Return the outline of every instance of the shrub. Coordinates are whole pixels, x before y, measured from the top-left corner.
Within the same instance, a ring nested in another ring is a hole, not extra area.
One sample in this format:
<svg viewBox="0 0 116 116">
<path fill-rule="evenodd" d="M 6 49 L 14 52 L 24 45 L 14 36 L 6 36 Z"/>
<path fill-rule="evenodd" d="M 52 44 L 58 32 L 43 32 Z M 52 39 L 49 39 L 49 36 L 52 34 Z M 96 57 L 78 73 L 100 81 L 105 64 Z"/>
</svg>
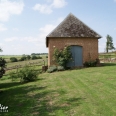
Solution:
<svg viewBox="0 0 116 116">
<path fill-rule="evenodd" d="M 30 57 L 32 56 L 28 55 L 25 57 L 29 60 L 32 58 Z"/>
<path fill-rule="evenodd" d="M 26 66 L 24 67 L 20 70 L 18 74 L 21 79 L 21 82 L 26 82 L 35 81 L 37 79 L 38 73 L 38 72 L 33 69 L 28 67 L 29 66 Z"/>
<path fill-rule="evenodd" d="M 22 56 L 19 60 L 19 61 L 23 61 L 26 60 L 26 56 Z"/>
<path fill-rule="evenodd" d="M 36 55 L 32 55 L 32 60 L 37 59 L 38 59 Z"/>
<path fill-rule="evenodd" d="M 9 73 L 9 78 L 13 79 L 12 80 L 12 81 L 18 78 L 19 78 L 18 75 L 18 73 L 16 73 L 13 71 Z"/>
<path fill-rule="evenodd" d="M 60 50 L 56 48 L 54 50 L 53 56 L 53 60 L 59 65 L 64 67 L 65 69 L 67 64 L 70 60 L 71 60 L 72 56 L 70 49 L 70 46 L 66 46 L 68 47 L 65 47 L 61 50 Z"/>
<path fill-rule="evenodd" d="M 41 56 L 37 56 L 37 59 L 42 59 L 42 57 Z"/>
<path fill-rule="evenodd" d="M 18 61 L 16 57 L 11 57 L 10 60 L 12 62 L 17 62 Z"/>
<path fill-rule="evenodd" d="M 59 71 L 64 71 L 65 70 L 63 66 L 58 66 L 57 69 Z"/>
<path fill-rule="evenodd" d="M 5 69 L 4 68 L 6 67 L 5 63 L 6 65 L 6 61 L 2 58 L 0 58 L 0 77 L 1 79 L 4 73 L 5 75 Z"/>
<path fill-rule="evenodd" d="M 47 70 L 48 73 L 52 73 L 53 71 L 53 69 L 49 68 Z"/>
<path fill-rule="evenodd" d="M 34 70 L 34 69 L 27 66 L 24 67 L 16 73 L 14 72 L 9 73 L 10 78 L 12 78 L 12 80 L 17 78 L 21 78 L 21 82 L 26 82 L 35 81 L 37 79 L 38 73 L 38 72 Z"/>
<path fill-rule="evenodd" d="M 55 66 L 50 66 L 47 71 L 49 73 L 51 73 L 57 71 L 57 67 Z"/>
</svg>

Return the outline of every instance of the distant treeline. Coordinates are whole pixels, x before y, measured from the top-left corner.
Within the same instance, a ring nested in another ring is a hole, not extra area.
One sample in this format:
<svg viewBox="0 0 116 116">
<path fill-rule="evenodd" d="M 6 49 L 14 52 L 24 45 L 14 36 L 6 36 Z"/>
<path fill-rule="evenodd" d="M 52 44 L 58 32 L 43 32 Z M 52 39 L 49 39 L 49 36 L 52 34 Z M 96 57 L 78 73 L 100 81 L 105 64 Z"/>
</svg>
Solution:
<svg viewBox="0 0 116 116">
<path fill-rule="evenodd" d="M 48 53 L 31 53 L 31 55 L 48 55 Z M 1 56 L 22 56 L 20 55 L 0 55 Z M 24 53 L 23 55 L 25 55 Z"/>
<path fill-rule="evenodd" d="M 30 55 L 48 55 L 48 53 L 33 53 Z"/>
</svg>

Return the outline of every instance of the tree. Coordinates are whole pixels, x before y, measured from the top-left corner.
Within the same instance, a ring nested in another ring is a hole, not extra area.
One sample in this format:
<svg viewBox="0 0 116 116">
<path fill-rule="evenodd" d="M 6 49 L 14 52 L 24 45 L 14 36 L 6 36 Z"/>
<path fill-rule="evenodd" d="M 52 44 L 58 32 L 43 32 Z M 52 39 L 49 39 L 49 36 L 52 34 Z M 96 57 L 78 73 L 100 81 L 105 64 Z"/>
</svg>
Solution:
<svg viewBox="0 0 116 116">
<path fill-rule="evenodd" d="M 106 44 L 106 51 L 108 54 L 109 50 L 113 50 L 114 49 L 115 51 L 115 48 L 113 44 L 113 38 L 109 35 L 107 35 L 106 38 L 107 39 Z"/>
<path fill-rule="evenodd" d="M 0 47 L 0 52 L 2 52 L 2 49 Z"/>
<path fill-rule="evenodd" d="M 16 57 L 11 57 L 10 60 L 12 62 L 17 62 L 18 61 Z"/>
<path fill-rule="evenodd" d="M 29 55 L 27 55 L 27 59 L 30 60 L 31 58 L 31 56 Z"/>
<path fill-rule="evenodd" d="M 37 59 L 37 56 L 36 55 L 32 55 L 32 60 Z"/>
<path fill-rule="evenodd" d="M 0 77 L 1 79 L 4 73 L 5 73 L 5 69 L 4 69 L 6 65 L 5 66 L 6 62 L 3 58 L 0 58 Z M 2 51 L 1 47 L 0 49 L 0 53 Z"/>
</svg>

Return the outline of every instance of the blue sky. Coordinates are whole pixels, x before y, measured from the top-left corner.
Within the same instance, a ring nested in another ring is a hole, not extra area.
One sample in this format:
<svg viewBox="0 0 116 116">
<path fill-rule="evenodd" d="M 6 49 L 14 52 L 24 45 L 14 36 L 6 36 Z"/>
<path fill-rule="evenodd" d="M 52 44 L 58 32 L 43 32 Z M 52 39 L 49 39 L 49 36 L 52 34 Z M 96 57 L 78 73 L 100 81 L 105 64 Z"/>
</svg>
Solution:
<svg viewBox="0 0 116 116">
<path fill-rule="evenodd" d="M 62 20 L 70 13 L 74 14 L 75 16 L 102 36 L 102 37 L 99 41 L 99 52 L 104 52 L 106 40 L 106 35 L 109 34 L 113 39 L 114 45 L 116 48 L 116 0 L 0 0 L 0 46 L 3 50 L 4 51 L 0 54 L 9 55 L 15 55 L 37 53 L 45 53 L 49 52 L 45 45 L 45 38 Z"/>
</svg>

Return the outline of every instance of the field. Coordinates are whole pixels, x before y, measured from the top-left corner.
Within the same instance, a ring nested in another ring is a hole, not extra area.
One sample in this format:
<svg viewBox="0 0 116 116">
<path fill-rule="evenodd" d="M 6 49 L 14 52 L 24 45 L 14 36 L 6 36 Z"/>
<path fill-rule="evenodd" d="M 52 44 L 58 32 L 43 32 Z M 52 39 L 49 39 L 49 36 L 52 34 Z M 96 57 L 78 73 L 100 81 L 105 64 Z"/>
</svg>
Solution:
<svg viewBox="0 0 116 116">
<path fill-rule="evenodd" d="M 1 116 L 116 116 L 116 107 L 115 109 L 116 101 L 116 64 L 109 63 L 111 64 L 108 64 L 104 65 L 106 66 L 89 68 L 78 69 L 52 73 L 45 73 L 38 75 L 38 81 L 22 84 L 17 80 L 13 82 L 9 78 L 8 76 L 3 77 L 0 81 L 0 88 L 2 91 L 0 94 L 0 104 L 5 105 L 3 106 L 8 106 L 8 113 L 6 113 L 0 112 Z"/>
<path fill-rule="evenodd" d="M 99 53 L 99 57 L 100 59 L 107 58 L 116 58 L 116 52 L 110 52 L 108 53 Z"/>
<path fill-rule="evenodd" d="M 28 60 L 15 62 L 11 62 L 10 59 L 12 57 L 17 57 L 15 58 L 19 59 L 23 56 L 19 55 L 8 55 L 4 56 L 0 56 L 3 58 L 7 61 L 6 66 L 6 71 L 7 69 L 6 74 L 7 74 L 12 71 L 17 71 L 17 65 L 19 69 L 20 66 L 24 67 L 23 66 L 27 65 L 31 66 L 38 65 L 34 68 L 39 69 L 41 69 L 44 64 L 47 65 L 47 61 L 48 61 L 46 57 L 48 55 L 39 55 L 43 58 L 42 59 L 38 59 L 30 60 L 32 59 Z M 13 70 L 8 70 L 8 69 L 12 69 Z"/>
</svg>

